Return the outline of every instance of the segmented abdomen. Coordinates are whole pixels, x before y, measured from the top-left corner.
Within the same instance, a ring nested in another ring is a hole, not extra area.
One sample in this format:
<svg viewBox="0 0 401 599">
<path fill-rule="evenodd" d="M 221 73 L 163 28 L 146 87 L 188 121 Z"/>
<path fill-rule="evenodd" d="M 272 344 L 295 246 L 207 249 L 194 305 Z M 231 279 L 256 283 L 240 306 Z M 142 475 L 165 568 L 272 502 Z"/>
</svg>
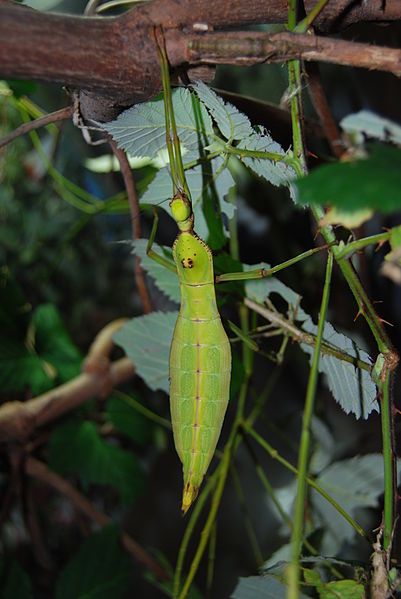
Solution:
<svg viewBox="0 0 401 599">
<path fill-rule="evenodd" d="M 194 499 L 214 453 L 221 429 L 229 398 L 231 366 L 231 353 L 228 339 L 216 309 L 211 319 L 187 318 L 179 315 L 176 325 L 170 355 L 170 401 L 174 438 L 177 451 L 183 464 L 184 482 L 183 509 L 185 512 Z"/>
</svg>

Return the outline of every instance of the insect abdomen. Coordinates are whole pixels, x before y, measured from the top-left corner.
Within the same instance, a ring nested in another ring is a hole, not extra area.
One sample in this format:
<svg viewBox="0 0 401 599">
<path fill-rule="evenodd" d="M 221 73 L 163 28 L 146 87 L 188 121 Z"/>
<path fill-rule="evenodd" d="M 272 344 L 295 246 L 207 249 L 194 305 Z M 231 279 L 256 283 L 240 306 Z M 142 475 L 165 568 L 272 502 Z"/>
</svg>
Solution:
<svg viewBox="0 0 401 599">
<path fill-rule="evenodd" d="M 189 318 L 185 315 L 185 301 L 183 301 L 175 329 L 170 356 L 170 400 L 174 438 L 177 451 L 183 464 L 184 478 L 183 511 L 185 512 L 195 498 L 214 453 L 220 433 L 229 398 L 231 367 L 231 354 L 229 342 L 211 296 L 210 318 L 199 318 L 199 312 Z M 201 316 L 206 314 L 204 305 Z M 192 297 L 195 290 L 191 290 Z"/>
</svg>

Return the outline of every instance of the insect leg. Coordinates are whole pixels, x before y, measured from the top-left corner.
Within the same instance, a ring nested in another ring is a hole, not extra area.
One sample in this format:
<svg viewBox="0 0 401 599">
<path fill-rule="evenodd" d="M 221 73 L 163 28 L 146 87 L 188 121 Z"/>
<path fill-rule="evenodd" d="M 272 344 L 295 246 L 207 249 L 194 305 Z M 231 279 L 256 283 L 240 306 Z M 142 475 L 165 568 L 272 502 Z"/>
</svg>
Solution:
<svg viewBox="0 0 401 599">
<path fill-rule="evenodd" d="M 155 209 L 153 211 L 154 215 L 154 219 L 152 228 L 151 233 L 148 240 L 146 251 L 147 256 L 176 274 L 177 270 L 175 264 L 167 258 L 159 254 L 152 249 L 158 225 L 158 215 Z"/>
</svg>

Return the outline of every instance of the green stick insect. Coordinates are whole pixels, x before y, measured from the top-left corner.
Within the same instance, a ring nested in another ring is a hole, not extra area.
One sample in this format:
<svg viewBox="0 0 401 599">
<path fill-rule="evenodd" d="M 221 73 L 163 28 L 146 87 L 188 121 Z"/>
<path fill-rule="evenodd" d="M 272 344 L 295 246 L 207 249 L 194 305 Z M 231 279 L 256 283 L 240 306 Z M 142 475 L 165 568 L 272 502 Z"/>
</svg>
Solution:
<svg viewBox="0 0 401 599">
<path fill-rule="evenodd" d="M 206 243 L 198 237 L 194 230 L 194 218 L 189 188 L 186 181 L 172 103 L 168 64 L 164 44 L 158 44 L 162 73 L 166 126 L 166 137 L 173 187 L 173 196 L 170 202 L 171 213 L 180 231 L 173 245 L 173 257 L 180 284 L 180 309 L 174 331 L 170 352 L 169 372 L 170 380 L 170 405 L 175 446 L 183 466 L 184 486 L 182 501 L 182 511 L 186 513 L 196 496 L 214 453 L 220 433 L 229 398 L 231 370 L 231 352 L 229 340 L 223 327 L 217 307 L 212 254 Z M 157 259 L 151 248 L 155 232 L 155 227 L 148 244 L 148 254 Z"/>
<path fill-rule="evenodd" d="M 195 499 L 215 451 L 220 434 L 229 399 L 231 368 L 231 352 L 229 340 L 223 327 L 216 303 L 215 282 L 212 253 L 207 245 L 196 233 L 190 193 L 185 176 L 172 101 L 168 62 L 163 37 L 155 35 L 161 64 L 164 95 L 166 138 L 173 189 L 173 194 L 170 205 L 172 215 L 179 229 L 179 233 L 173 245 L 174 264 L 152 250 L 157 228 L 157 213 L 147 247 L 147 255 L 179 276 L 180 288 L 180 309 L 174 331 L 170 352 L 169 372 L 170 382 L 170 406 L 175 447 L 183 465 L 184 484 L 181 510 L 185 514 Z M 262 278 L 270 275 L 322 249 L 321 247 L 310 250 L 270 270 L 260 269 L 252 271 L 219 275 L 219 282 Z"/>
</svg>

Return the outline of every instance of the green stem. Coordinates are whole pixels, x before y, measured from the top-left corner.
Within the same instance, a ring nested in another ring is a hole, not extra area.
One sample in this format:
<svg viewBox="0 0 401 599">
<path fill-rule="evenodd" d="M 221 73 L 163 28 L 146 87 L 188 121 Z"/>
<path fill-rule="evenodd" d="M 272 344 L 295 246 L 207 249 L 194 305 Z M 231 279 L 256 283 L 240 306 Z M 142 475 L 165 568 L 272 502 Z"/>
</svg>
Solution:
<svg viewBox="0 0 401 599">
<path fill-rule="evenodd" d="M 306 481 L 310 487 L 317 491 L 320 495 L 330 503 L 333 507 L 352 527 L 359 535 L 367 539 L 368 539 L 368 535 L 364 530 L 346 511 L 335 499 L 331 497 L 329 493 L 323 488 L 313 479 L 309 477 L 306 477 Z M 242 426 L 245 431 L 257 441 L 260 446 L 269 454 L 271 458 L 277 461 L 294 474 L 298 475 L 298 469 L 280 455 L 278 451 L 274 448 L 251 427 L 247 421 L 243 421 Z"/>
<path fill-rule="evenodd" d="M 396 503 L 396 497 L 395 497 L 397 486 L 397 477 L 393 452 L 392 404 L 391 399 L 391 373 L 387 372 L 381 388 L 381 417 L 382 437 L 384 472 L 384 522 L 383 545 L 384 550 L 390 549 L 393 530 L 394 507 Z"/>
<path fill-rule="evenodd" d="M 306 17 L 295 26 L 292 30 L 298 33 L 305 33 L 311 26 L 314 21 L 327 4 L 329 0 L 318 0 L 316 4 Z"/>
<path fill-rule="evenodd" d="M 326 273 L 320 310 L 317 335 L 308 382 L 303 419 L 298 464 L 298 480 L 295 507 L 293 531 L 291 540 L 292 546 L 291 564 L 289 570 L 289 580 L 288 599 L 295 599 L 299 598 L 300 576 L 300 556 L 302 548 L 305 514 L 306 484 L 309 461 L 310 441 L 310 427 L 313 414 L 319 369 L 320 352 L 328 307 L 333 261 L 333 257 L 330 252 L 327 262 Z"/>
<path fill-rule="evenodd" d="M 114 394 L 119 398 L 137 412 L 141 414 L 151 421 L 167 429 L 171 430 L 171 425 L 170 421 L 160 416 L 145 406 L 140 402 L 134 398 L 120 391 L 116 390 L 115 389 Z"/>
<path fill-rule="evenodd" d="M 336 260 L 338 260 L 350 257 L 353 254 L 368 246 L 384 242 L 389 240 L 391 236 L 391 230 L 386 232 L 358 239 L 352 242 L 345 244 L 340 243 L 337 247 L 336 252 Z"/>
</svg>

